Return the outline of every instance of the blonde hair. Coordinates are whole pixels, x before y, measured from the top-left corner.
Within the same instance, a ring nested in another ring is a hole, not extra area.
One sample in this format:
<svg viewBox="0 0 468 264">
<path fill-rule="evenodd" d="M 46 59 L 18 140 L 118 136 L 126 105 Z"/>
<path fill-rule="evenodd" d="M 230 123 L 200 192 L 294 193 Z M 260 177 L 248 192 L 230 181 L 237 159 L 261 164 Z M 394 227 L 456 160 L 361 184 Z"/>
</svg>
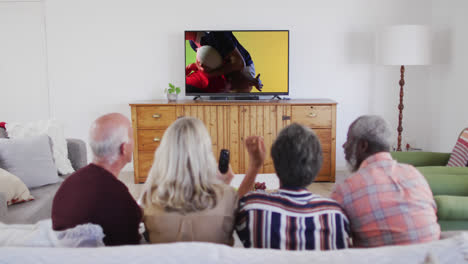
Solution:
<svg viewBox="0 0 468 264">
<path fill-rule="evenodd" d="M 159 205 L 167 211 L 192 212 L 214 207 L 216 204 L 216 194 L 217 184 L 220 183 L 216 176 L 217 174 L 217 167 L 215 159 L 213 155 L 210 137 L 206 128 L 202 122 L 198 119 L 190 117 L 185 117 L 179 119 L 170 126 L 165 132 L 160 145 L 156 151 L 153 164 L 145 184 L 141 199 L 143 208 L 154 203 Z"/>
</svg>

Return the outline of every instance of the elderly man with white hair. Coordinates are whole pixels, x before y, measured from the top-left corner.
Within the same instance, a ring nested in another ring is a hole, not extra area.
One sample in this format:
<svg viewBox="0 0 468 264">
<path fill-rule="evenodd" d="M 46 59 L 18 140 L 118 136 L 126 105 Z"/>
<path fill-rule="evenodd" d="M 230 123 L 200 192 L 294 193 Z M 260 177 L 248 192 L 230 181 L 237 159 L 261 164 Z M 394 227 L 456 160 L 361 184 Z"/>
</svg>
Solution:
<svg viewBox="0 0 468 264">
<path fill-rule="evenodd" d="M 430 187 L 422 174 L 411 165 L 400 164 L 393 160 L 390 154 L 390 140 L 391 134 L 387 122 L 379 116 L 361 116 L 351 124 L 347 136 L 347 140 L 343 146 L 346 159 L 353 174 L 342 183 L 336 185 L 331 197 L 340 203 L 350 220 L 354 246 L 361 247 L 374 247 L 388 245 L 397 245 L 427 242 L 439 239 L 441 226 L 437 223 L 436 206 Z"/>
<path fill-rule="evenodd" d="M 90 146 L 94 156 L 92 163 L 69 176 L 61 185 L 54 198 L 52 210 L 52 217 L 53 229 L 59 231 L 74 227 L 81 224 L 90 223 L 101 225 L 105 234 L 104 243 L 110 245 L 139 244 L 140 238 L 138 230 L 142 217 L 142 211 L 129 192 L 127 187 L 117 178 L 122 168 L 132 159 L 133 147 L 133 133 L 130 121 L 123 114 L 112 113 L 100 117 L 92 123 L 89 136 Z"/>
</svg>

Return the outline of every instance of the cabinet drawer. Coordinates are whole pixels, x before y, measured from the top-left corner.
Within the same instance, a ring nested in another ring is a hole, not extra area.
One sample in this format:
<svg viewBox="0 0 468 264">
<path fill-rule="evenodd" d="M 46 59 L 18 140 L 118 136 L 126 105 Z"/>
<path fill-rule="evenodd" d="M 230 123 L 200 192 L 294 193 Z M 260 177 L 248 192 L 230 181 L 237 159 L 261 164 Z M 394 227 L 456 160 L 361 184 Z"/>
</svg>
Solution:
<svg viewBox="0 0 468 264">
<path fill-rule="evenodd" d="M 137 108 L 137 120 L 138 128 L 153 129 L 160 129 L 164 130 L 165 129 L 176 120 L 176 108 L 173 106 L 141 106 Z"/>
<path fill-rule="evenodd" d="M 139 168 L 139 178 L 140 182 L 144 182 L 145 181 L 152 166 L 154 157 L 154 152 L 139 152 L 138 156 Z"/>
<path fill-rule="evenodd" d="M 313 129 L 313 130 L 319 139 L 321 144 L 322 149 L 322 153 L 329 152 L 331 152 L 331 129 Z"/>
<path fill-rule="evenodd" d="M 158 146 L 159 146 L 163 136 L 165 130 L 138 130 L 138 150 L 141 151 L 149 151 L 154 152 Z"/>
<path fill-rule="evenodd" d="M 292 121 L 311 127 L 327 127 L 327 128 L 332 126 L 332 111 L 331 106 L 292 106 Z"/>
<path fill-rule="evenodd" d="M 319 172 L 318 176 L 327 175 L 327 176 L 330 175 L 331 171 L 331 153 L 327 152 L 325 152 L 322 154 L 323 160 L 321 169 Z"/>
</svg>

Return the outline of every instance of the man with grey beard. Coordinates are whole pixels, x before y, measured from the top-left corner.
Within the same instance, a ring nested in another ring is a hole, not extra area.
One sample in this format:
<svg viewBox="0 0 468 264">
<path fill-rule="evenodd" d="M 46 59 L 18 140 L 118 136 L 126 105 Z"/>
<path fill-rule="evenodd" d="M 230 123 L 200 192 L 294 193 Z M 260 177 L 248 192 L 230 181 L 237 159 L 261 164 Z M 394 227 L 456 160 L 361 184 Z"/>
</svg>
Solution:
<svg viewBox="0 0 468 264">
<path fill-rule="evenodd" d="M 390 140 L 391 134 L 387 122 L 379 116 L 361 116 L 350 125 L 346 140 L 343 146 L 346 160 L 353 174 L 342 183 L 336 185 L 331 197 L 340 203 L 350 220 L 354 246 L 361 247 L 375 247 L 379 246 L 409 244 L 427 242 L 439 239 L 441 226 L 437 223 L 436 206 L 431 190 L 424 176 L 411 165 L 397 163 L 390 155 Z"/>
</svg>

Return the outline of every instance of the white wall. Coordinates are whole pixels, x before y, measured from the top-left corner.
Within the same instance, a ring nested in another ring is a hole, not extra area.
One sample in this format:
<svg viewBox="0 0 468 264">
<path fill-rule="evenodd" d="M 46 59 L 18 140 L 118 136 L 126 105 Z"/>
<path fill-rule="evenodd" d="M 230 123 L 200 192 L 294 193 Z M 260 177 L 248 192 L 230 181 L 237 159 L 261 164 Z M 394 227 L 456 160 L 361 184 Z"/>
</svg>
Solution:
<svg viewBox="0 0 468 264">
<path fill-rule="evenodd" d="M 0 121 L 23 121 L 48 118 L 49 114 L 49 99 L 47 81 L 47 68 L 45 29 L 44 25 L 43 4 L 38 1 L 23 2 L 0 1 Z"/>
<path fill-rule="evenodd" d="M 435 60 L 431 70 L 430 86 L 428 85 L 427 99 L 428 100 L 424 106 L 428 111 L 427 113 L 425 130 L 429 132 L 430 137 L 430 141 L 426 142 L 426 147 L 436 151 L 451 152 L 457 138 L 462 129 L 468 126 L 468 110 L 467 106 L 468 90 L 468 27 L 468 1 L 462 0 L 437 1 L 433 0 L 431 20 L 435 35 L 434 41 L 435 45 L 434 53 L 435 55 Z"/>
<path fill-rule="evenodd" d="M 253 1 L 240 0 L 230 7 L 219 1 L 209 0 L 199 1 L 195 4 L 190 1 L 174 1 L 126 0 L 48 0 L 43 2 L 45 11 L 49 87 L 51 116 L 63 122 L 68 136 L 86 139 L 89 125 L 98 115 L 109 112 L 120 112 L 130 116 L 129 101 L 164 98 L 163 90 L 169 82 L 184 85 L 183 64 L 183 31 L 189 29 L 290 29 L 290 98 L 330 98 L 338 101 L 337 124 L 337 169 L 344 169 L 345 163 L 341 146 L 345 140 L 348 126 L 358 115 L 372 113 L 381 114 L 396 127 L 399 69 L 374 65 L 374 33 L 383 26 L 397 24 L 428 24 L 431 18 L 431 4 L 424 0 L 347 0 L 269 1 L 265 0 Z M 427 85 L 429 69 L 407 69 L 407 87 L 412 89 L 407 98 L 413 97 Z M 418 123 L 419 118 L 411 117 L 412 108 L 407 104 L 408 119 Z M 410 125 L 405 123 L 405 129 L 411 130 Z"/>
</svg>

